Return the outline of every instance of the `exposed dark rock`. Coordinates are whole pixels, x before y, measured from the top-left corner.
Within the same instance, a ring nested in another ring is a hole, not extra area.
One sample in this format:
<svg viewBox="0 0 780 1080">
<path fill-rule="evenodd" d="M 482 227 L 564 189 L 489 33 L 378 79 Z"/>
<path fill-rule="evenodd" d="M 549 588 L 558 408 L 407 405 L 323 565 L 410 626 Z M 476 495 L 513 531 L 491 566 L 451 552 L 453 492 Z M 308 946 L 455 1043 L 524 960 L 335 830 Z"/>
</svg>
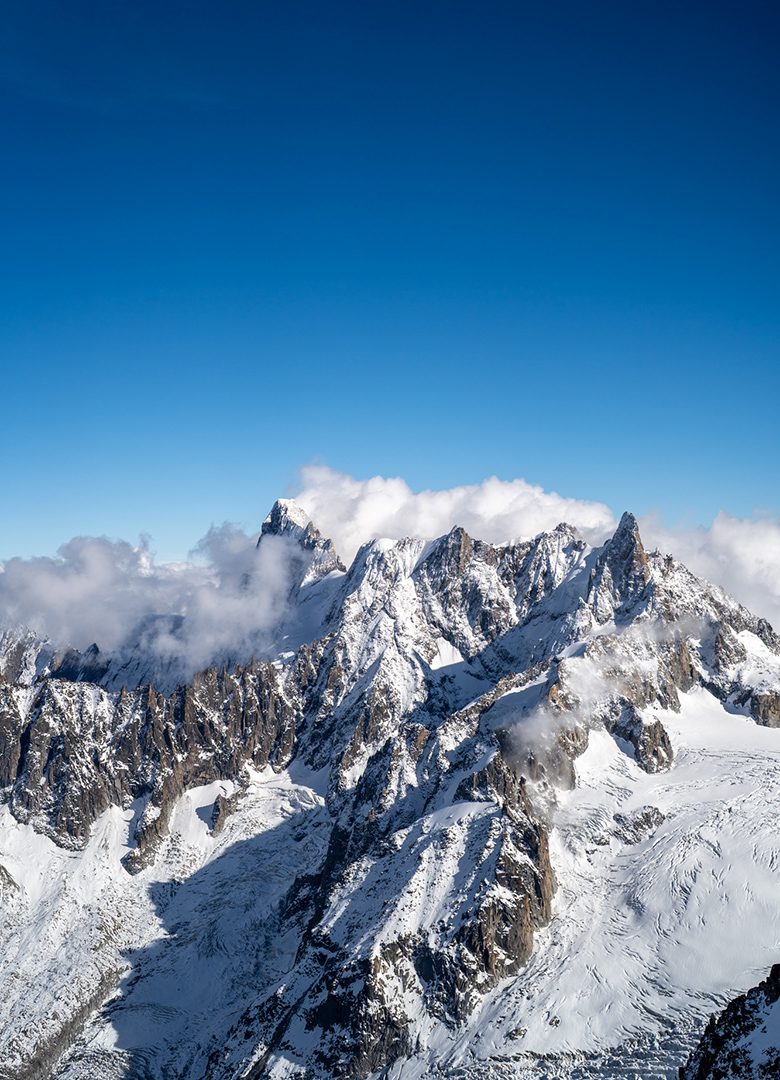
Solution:
<svg viewBox="0 0 780 1080">
<path fill-rule="evenodd" d="M 746 649 L 739 639 L 736 632 L 726 623 L 719 623 L 716 628 L 713 645 L 714 660 L 717 667 L 721 670 L 735 664 L 744 662 L 747 655 Z"/>
<path fill-rule="evenodd" d="M 780 727 L 780 691 L 762 692 L 752 694 L 749 699 L 751 714 L 757 722 L 768 727 Z"/>
<path fill-rule="evenodd" d="M 20 891 L 18 884 L 4 865 L 0 864 L 0 899 L 4 899 L 7 897 L 12 896 Z"/>
<path fill-rule="evenodd" d="M 637 762 L 646 772 L 655 773 L 669 768 L 673 760 L 673 751 L 668 734 L 659 720 L 645 722 L 633 704 L 623 700 L 622 707 L 616 718 L 609 726 L 612 734 L 617 738 L 628 742 L 632 747 Z"/>
<path fill-rule="evenodd" d="M 217 836 L 222 830 L 230 814 L 234 812 L 240 801 L 242 796 L 242 791 L 239 787 L 232 795 L 227 796 L 220 794 L 217 795 L 212 811 L 211 826 L 213 835 Z"/>
<path fill-rule="evenodd" d="M 767 978 L 757 986 L 733 1000 L 719 1016 L 712 1016 L 697 1047 L 679 1072 L 680 1080 L 776 1080 L 780 1075 L 780 1009 L 777 1004 L 780 999 L 780 963 L 772 967 Z"/>
<path fill-rule="evenodd" d="M 592 571 L 589 586 L 589 600 L 598 621 L 603 622 L 635 605 L 646 595 L 651 579 L 649 560 L 642 544 L 636 519 L 631 513 L 626 512 L 622 516 L 615 534 L 606 544 Z"/>
<path fill-rule="evenodd" d="M 94 643 L 83 652 L 73 649 L 69 649 L 63 654 L 53 659 L 50 670 L 52 676 L 70 681 L 79 681 L 90 682 L 99 684 L 110 667 L 110 657 L 102 657 L 98 644 Z"/>
<path fill-rule="evenodd" d="M 614 814 L 615 830 L 618 837 L 626 844 L 634 844 L 640 842 L 655 832 L 665 819 L 665 815 L 657 807 L 646 806 L 629 814 L 618 813 Z"/>
<path fill-rule="evenodd" d="M 268 764 L 280 769 L 289 762 L 295 745 L 296 717 L 301 712 L 300 697 L 305 689 L 305 668 L 290 670 L 285 683 L 275 665 L 255 662 L 230 673 L 211 669 L 198 675 L 191 684 L 166 697 L 147 687 L 113 696 L 84 684 L 47 678 L 36 691 L 24 727 L 14 743 L 19 720 L 10 709 L 0 713 L 0 739 L 9 745 L 4 767 L 16 771 L 9 805 L 16 816 L 44 831 L 65 846 L 83 847 L 93 822 L 110 804 L 128 806 L 134 799 L 149 796 L 149 805 L 135 828 L 136 850 L 128 857 L 127 866 L 135 869 L 146 863 L 166 831 L 171 806 L 187 787 L 237 777 L 246 762 L 260 769 Z"/>
</svg>

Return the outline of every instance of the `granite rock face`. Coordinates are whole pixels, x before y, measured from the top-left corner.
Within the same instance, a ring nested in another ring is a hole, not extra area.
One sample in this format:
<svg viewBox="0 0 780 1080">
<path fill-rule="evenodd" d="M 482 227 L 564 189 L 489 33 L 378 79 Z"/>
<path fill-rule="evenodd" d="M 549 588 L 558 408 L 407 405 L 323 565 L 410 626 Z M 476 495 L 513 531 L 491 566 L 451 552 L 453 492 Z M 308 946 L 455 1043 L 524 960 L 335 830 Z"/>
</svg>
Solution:
<svg viewBox="0 0 780 1080">
<path fill-rule="evenodd" d="M 227 673 L 211 669 L 168 697 L 147 686 L 112 694 L 90 684 L 47 677 L 26 692 L 24 716 L 13 687 L 0 687 L 0 744 L 7 749 L 2 758 L 2 783 L 9 789 L 8 804 L 13 814 L 66 847 L 83 848 L 95 819 L 111 805 L 126 806 L 140 798 L 146 805 L 135 832 L 137 847 L 129 867 L 152 856 L 155 841 L 165 832 L 172 803 L 189 787 L 240 776 L 245 765 L 284 767 L 291 758 L 295 741 L 296 698 L 306 686 L 298 664 L 283 673 L 272 664 L 256 661 Z"/>
<path fill-rule="evenodd" d="M 734 999 L 720 1015 L 711 1017 L 699 1044 L 679 1073 L 680 1080 L 776 1080 L 780 1075 L 780 964 L 775 964 L 765 979 L 754 988 Z"/>
</svg>

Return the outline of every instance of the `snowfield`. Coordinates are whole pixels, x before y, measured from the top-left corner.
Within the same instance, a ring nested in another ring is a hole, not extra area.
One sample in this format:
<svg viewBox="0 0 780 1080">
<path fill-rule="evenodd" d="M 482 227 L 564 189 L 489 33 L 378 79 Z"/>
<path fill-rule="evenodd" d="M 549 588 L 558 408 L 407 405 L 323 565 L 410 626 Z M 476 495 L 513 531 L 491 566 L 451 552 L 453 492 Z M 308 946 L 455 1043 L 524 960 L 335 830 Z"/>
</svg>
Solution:
<svg viewBox="0 0 780 1080">
<path fill-rule="evenodd" d="M 84 1003 L 96 1013 L 58 1068 L 57 1077 L 172 1076 L 188 1062 L 201 1069 L 215 1039 L 242 1012 L 247 986 L 271 984 L 293 963 L 295 944 L 276 934 L 275 911 L 295 877 L 322 858 L 318 817 L 322 814 L 323 798 L 314 788 L 269 770 L 254 775 L 239 808 L 216 839 L 208 831 L 215 796 L 230 793 L 226 781 L 190 790 L 179 801 L 172 815 L 171 833 L 153 867 L 132 878 L 122 866 L 133 812 L 111 808 L 97 821 L 87 848 L 81 853 L 66 852 L 13 819 L 5 807 L 0 812 L 0 863 L 14 879 L 12 902 L 0 910 L 3 947 L 0 967 L 0 1043 L 3 1047 L 2 1068 L 12 1077 L 62 1014 L 76 1016 Z M 120 989 L 102 1009 L 98 1008 L 116 981 Z M 1 1033 L 20 1029 L 18 1044 Z M 86 999 L 97 981 L 100 989 L 96 1000 Z M 106 982 L 95 978 L 94 965 L 106 974 Z M 290 847 L 296 851 L 296 864 L 290 864 Z"/>
</svg>

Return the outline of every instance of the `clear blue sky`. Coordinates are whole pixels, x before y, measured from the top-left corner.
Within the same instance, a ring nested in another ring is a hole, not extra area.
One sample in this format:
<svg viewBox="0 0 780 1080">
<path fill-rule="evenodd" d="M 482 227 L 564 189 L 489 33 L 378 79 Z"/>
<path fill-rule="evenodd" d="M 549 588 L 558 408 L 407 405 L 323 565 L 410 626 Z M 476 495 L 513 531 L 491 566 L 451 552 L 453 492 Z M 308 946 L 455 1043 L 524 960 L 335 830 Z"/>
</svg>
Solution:
<svg viewBox="0 0 780 1080">
<path fill-rule="evenodd" d="M 161 557 L 182 556 L 214 519 L 256 524 L 275 496 L 289 491 L 299 465 L 315 459 L 360 476 L 400 473 L 416 488 L 519 476 L 565 494 L 705 521 L 718 511 L 779 510 L 780 176 L 778 145 L 780 6 L 768 3 L 388 3 L 20 2 L 1 7 L 0 82 L 2 124 L 0 310 L 2 489 L 0 556 L 49 552 L 73 534 L 151 535 Z"/>
</svg>

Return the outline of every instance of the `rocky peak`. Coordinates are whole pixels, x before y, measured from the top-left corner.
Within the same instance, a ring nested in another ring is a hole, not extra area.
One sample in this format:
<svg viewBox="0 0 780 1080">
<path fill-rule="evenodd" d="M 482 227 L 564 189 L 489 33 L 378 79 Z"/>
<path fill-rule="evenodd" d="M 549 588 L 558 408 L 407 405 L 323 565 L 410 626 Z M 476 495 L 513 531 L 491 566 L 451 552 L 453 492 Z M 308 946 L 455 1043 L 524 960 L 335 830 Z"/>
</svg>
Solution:
<svg viewBox="0 0 780 1080">
<path fill-rule="evenodd" d="M 449 533 L 437 540 L 427 559 L 430 566 L 436 565 L 438 572 L 440 576 L 458 577 L 464 574 L 475 550 L 475 542 L 462 527 L 456 526 Z"/>
<path fill-rule="evenodd" d="M 345 567 L 337 553 L 331 540 L 323 537 L 304 509 L 292 499 L 277 499 L 263 523 L 257 545 L 259 550 L 265 538 L 270 536 L 285 538 L 295 541 L 304 552 L 311 553 L 311 557 L 300 568 L 300 572 L 293 574 L 296 580 L 295 587 L 323 578 L 334 570 L 345 571 Z"/>
<path fill-rule="evenodd" d="M 277 499 L 262 524 L 261 533 L 258 545 L 266 535 L 288 536 L 305 543 L 307 547 L 320 538 L 320 534 L 304 509 L 292 499 Z"/>
<path fill-rule="evenodd" d="M 679 1072 L 680 1080 L 763 1080 L 780 1075 L 780 964 L 775 964 L 766 979 L 746 993 L 735 998 L 719 1016 L 712 1015 L 699 1045 Z"/>
<path fill-rule="evenodd" d="M 646 556 L 641 539 L 637 520 L 631 512 L 625 511 L 622 515 L 617 528 L 610 542 L 610 550 L 618 557 L 625 559 L 638 559 L 646 561 Z"/>
<path fill-rule="evenodd" d="M 649 560 L 642 543 L 636 518 L 629 512 L 624 512 L 613 536 L 604 546 L 593 568 L 589 592 L 589 601 L 598 621 L 602 623 L 634 606 L 642 597 L 651 579 Z"/>
</svg>

